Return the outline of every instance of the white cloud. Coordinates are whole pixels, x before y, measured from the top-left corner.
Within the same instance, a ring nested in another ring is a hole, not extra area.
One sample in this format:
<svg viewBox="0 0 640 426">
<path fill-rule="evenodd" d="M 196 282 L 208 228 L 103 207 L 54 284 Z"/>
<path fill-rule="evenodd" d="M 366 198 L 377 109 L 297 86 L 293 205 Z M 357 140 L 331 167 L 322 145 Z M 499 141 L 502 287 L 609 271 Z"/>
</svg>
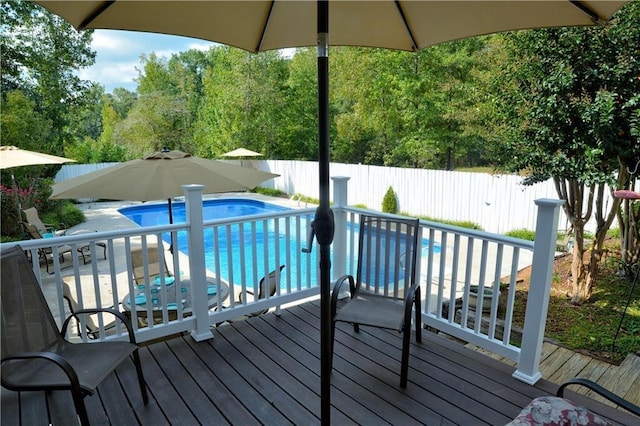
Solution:
<svg viewBox="0 0 640 426">
<path fill-rule="evenodd" d="M 104 86 L 106 92 L 112 92 L 115 87 L 123 87 L 132 91 L 136 89 L 136 84 L 134 80 L 139 75 L 135 68 L 141 68 L 140 55 L 155 52 L 158 57 L 169 58 L 174 54 L 192 49 L 206 51 L 214 44 L 212 43 L 189 38 L 150 33 L 112 30 L 96 30 L 93 35 L 92 47 L 96 52 L 96 62 L 92 67 L 79 71 L 78 75 L 82 78 L 97 82 Z"/>
</svg>

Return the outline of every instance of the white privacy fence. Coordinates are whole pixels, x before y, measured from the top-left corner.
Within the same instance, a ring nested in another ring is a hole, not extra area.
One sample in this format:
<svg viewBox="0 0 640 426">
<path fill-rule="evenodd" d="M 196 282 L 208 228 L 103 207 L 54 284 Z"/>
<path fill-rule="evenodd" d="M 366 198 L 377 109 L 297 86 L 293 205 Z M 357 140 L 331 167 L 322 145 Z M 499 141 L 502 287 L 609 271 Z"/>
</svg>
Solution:
<svg viewBox="0 0 640 426">
<path fill-rule="evenodd" d="M 493 175 L 485 173 L 476 173 L 331 163 L 330 170 L 332 177 L 343 176 L 349 178 L 349 192 L 347 204 L 351 206 L 365 206 L 370 209 L 381 211 L 383 197 L 390 185 L 397 195 L 399 211 L 415 216 L 426 216 L 438 219 L 475 222 L 488 232 L 503 233 L 516 229 L 534 230 L 536 225 L 536 213 L 532 206 L 537 198 L 559 198 L 551 180 L 530 186 L 523 186 L 521 177 L 510 175 Z M 319 195 L 318 167 L 316 162 L 273 160 L 223 160 L 228 162 L 276 173 L 281 176 L 260 185 L 280 190 L 291 195 L 300 194 L 317 199 Z M 57 182 L 117 163 L 101 163 L 84 165 L 68 164 L 63 166 L 56 176 Z M 568 224 L 561 210 L 559 224 L 560 229 L 568 229 Z M 588 230 L 595 231 L 595 224 L 592 219 L 587 226 Z M 330 193 L 333 200 L 333 186 Z M 612 202 L 607 198 L 606 204 Z"/>
</svg>

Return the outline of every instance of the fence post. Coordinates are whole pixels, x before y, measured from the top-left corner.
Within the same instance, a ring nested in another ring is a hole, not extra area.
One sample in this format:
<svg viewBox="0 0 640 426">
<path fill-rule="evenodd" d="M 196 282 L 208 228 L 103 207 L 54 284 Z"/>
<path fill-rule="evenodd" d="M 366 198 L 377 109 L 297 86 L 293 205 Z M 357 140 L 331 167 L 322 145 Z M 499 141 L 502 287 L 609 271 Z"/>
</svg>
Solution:
<svg viewBox="0 0 640 426">
<path fill-rule="evenodd" d="M 553 199 L 539 199 L 535 201 L 538 209 L 532 266 L 521 348 L 518 363 L 517 370 L 513 373 L 513 377 L 532 385 L 536 383 L 542 376 L 539 370 L 539 366 L 547 316 L 550 291 L 557 236 L 559 209 L 565 201 Z"/>
<path fill-rule="evenodd" d="M 339 176 L 332 177 L 334 187 L 333 192 L 334 199 L 333 201 L 335 230 L 333 244 L 333 257 L 332 261 L 333 265 L 332 272 L 333 272 L 332 281 L 334 282 L 340 277 L 346 274 L 347 246 L 347 212 L 342 209 L 347 206 L 348 194 L 348 181 L 351 177 Z M 345 289 L 341 295 L 346 296 L 347 289 Z"/>
<path fill-rule="evenodd" d="M 190 334 L 196 341 L 200 341 L 213 338 L 213 334 L 210 328 L 208 315 L 207 294 L 206 271 L 204 251 L 203 220 L 203 210 L 202 197 L 204 185 L 183 185 L 185 196 L 186 219 L 188 240 L 190 281 L 191 289 L 192 308 L 195 321 L 195 327 Z"/>
</svg>

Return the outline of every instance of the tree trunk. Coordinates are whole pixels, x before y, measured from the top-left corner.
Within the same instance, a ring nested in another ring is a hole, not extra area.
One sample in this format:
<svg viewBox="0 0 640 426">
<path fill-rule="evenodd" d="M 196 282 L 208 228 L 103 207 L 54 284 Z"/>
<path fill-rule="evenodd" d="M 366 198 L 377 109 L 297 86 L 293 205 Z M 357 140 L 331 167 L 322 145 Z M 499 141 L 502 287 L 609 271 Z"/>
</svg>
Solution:
<svg viewBox="0 0 640 426">
<path fill-rule="evenodd" d="M 588 266 L 584 262 L 584 254 L 585 250 L 584 243 L 584 222 L 581 220 L 577 220 L 573 222 L 575 239 L 572 255 L 571 275 L 572 293 L 571 302 L 575 304 L 581 304 L 589 298 L 590 294 L 590 282 L 587 281 L 587 270 Z"/>
</svg>

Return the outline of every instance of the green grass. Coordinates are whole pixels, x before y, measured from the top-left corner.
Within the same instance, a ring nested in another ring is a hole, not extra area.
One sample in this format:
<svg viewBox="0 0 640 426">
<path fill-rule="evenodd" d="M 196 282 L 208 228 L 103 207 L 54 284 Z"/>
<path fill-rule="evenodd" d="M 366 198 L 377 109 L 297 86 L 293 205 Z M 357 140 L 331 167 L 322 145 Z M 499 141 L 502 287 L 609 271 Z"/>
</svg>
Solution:
<svg viewBox="0 0 640 426">
<path fill-rule="evenodd" d="M 599 277 L 592 289 L 592 295 L 588 301 L 581 305 L 573 305 L 566 293 L 567 289 L 563 279 L 554 280 L 550 300 L 545 333 L 545 337 L 549 338 L 570 349 L 587 351 L 593 355 L 619 364 L 628 354 L 640 351 L 640 281 L 636 285 L 616 339 L 616 334 L 633 284 L 630 278 L 620 276 L 613 263 L 604 265 Z M 516 316 L 524 315 L 524 311 L 522 303 L 518 303 Z M 566 272 L 556 271 L 553 276 L 566 276 Z"/>
</svg>

